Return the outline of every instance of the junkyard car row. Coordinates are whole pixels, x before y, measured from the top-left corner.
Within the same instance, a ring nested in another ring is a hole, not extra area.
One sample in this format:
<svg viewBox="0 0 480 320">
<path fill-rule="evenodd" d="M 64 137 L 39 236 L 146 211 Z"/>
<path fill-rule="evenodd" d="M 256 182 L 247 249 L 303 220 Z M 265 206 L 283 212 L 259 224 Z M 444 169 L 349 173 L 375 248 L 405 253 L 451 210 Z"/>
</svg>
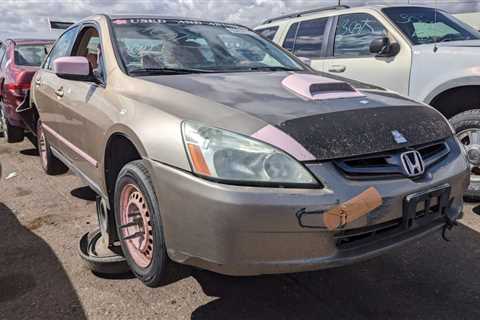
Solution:
<svg viewBox="0 0 480 320">
<path fill-rule="evenodd" d="M 310 21 L 305 19 L 312 12 L 274 19 L 259 30 L 302 58 L 310 58 L 312 67 L 248 28 L 239 25 L 198 20 L 157 17 L 100 15 L 87 18 L 69 27 L 58 39 L 33 79 L 28 99 L 21 101 L 28 110 L 28 127 L 37 137 L 42 167 L 49 174 L 61 172 L 68 167 L 77 174 L 98 194 L 99 222 L 102 235 L 111 246 L 118 242 L 132 272 L 148 286 L 160 286 L 172 261 L 233 275 L 248 275 L 305 271 L 344 265 L 369 258 L 434 231 L 451 228 L 462 215 L 464 190 L 468 187 L 477 149 L 478 129 L 463 124 L 461 132 L 469 142 L 462 148 L 453 128 L 442 114 L 452 115 L 380 87 L 316 71 L 345 70 L 387 78 L 387 74 L 404 89 L 403 94 L 425 90 L 415 78 L 426 75 L 414 69 L 421 50 L 436 52 L 442 57 L 449 50 L 460 50 L 461 45 L 421 44 L 421 49 L 385 16 L 386 9 L 354 9 L 348 19 L 338 15 L 338 8 L 321 11 L 327 16 Z M 376 30 L 373 37 L 369 34 L 344 40 L 343 52 L 347 57 L 341 63 L 328 55 L 335 53 L 336 26 L 345 27 L 341 20 L 358 19 L 370 23 L 365 28 Z M 311 30 L 323 26 L 325 42 L 313 44 Z M 366 57 L 350 60 L 353 51 L 345 47 L 349 42 L 364 53 Z M 478 32 L 462 25 L 462 36 L 480 40 Z M 440 20 L 454 30 L 452 18 L 439 13 Z M 445 44 L 458 39 L 444 36 Z M 461 112 L 467 109 L 454 105 Z"/>
</svg>

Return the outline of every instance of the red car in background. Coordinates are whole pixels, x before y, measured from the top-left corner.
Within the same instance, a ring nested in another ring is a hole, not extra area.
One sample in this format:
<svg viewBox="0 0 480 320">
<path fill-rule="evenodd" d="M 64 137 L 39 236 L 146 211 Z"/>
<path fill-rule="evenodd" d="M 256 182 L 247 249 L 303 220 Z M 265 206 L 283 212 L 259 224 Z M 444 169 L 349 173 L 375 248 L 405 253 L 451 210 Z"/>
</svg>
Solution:
<svg viewBox="0 0 480 320">
<path fill-rule="evenodd" d="M 34 123 L 35 117 L 28 105 L 28 96 L 30 88 L 30 84 L 34 74 L 38 70 L 54 41 L 50 40 L 8 39 L 0 44 L 0 130 L 7 142 L 11 143 L 23 141 L 26 130 L 35 132 Z"/>
</svg>

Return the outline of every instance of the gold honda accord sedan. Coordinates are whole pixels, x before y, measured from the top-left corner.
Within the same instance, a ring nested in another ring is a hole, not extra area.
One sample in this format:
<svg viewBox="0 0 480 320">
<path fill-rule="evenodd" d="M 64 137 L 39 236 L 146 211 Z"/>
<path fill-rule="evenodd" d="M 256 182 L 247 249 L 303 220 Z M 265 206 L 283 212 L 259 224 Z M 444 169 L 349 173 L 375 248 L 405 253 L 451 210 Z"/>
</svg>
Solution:
<svg viewBox="0 0 480 320">
<path fill-rule="evenodd" d="M 78 22 L 61 35 L 32 82 L 31 105 L 38 115 L 37 133 L 42 165 L 47 173 L 55 174 L 65 165 L 78 174 L 98 194 L 104 214 L 98 215 L 102 233 L 111 245 L 118 242 L 132 272 L 149 287 L 160 285 L 173 261 L 232 275 L 249 275 L 306 271 L 345 265 L 376 256 L 408 241 L 452 226 L 462 213 L 462 195 L 469 182 L 469 170 L 464 154 L 447 121 L 434 109 L 380 88 L 320 74 L 272 43 L 240 25 L 178 18 L 98 15 Z M 318 43 L 305 44 L 305 50 L 318 50 Z"/>
</svg>

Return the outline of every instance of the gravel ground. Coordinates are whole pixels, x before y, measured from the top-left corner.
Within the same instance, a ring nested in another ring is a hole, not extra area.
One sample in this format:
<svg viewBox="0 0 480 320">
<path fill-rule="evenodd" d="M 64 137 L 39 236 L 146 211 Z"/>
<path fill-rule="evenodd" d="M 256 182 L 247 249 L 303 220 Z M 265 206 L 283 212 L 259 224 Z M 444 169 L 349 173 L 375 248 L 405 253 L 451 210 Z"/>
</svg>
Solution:
<svg viewBox="0 0 480 320">
<path fill-rule="evenodd" d="M 137 280 L 127 277 L 119 279 L 106 279 L 97 277 L 86 268 L 77 254 L 77 243 L 82 234 L 93 229 L 96 225 L 94 195 L 72 174 L 50 177 L 43 174 L 35 151 L 28 142 L 12 145 L 0 141 L 0 161 L 3 166 L 3 177 L 0 181 L 0 319 L 275 319 L 480 319 L 480 278 L 478 274 L 480 266 L 480 217 L 472 212 L 475 208 L 474 204 L 467 205 L 463 223 L 451 233 L 452 242 L 442 241 L 438 233 L 367 262 L 337 269 L 289 275 L 250 277 L 228 277 L 201 270 L 181 268 L 167 286 L 155 289 L 146 288 Z M 5 180 L 14 171 L 16 176 Z"/>
</svg>

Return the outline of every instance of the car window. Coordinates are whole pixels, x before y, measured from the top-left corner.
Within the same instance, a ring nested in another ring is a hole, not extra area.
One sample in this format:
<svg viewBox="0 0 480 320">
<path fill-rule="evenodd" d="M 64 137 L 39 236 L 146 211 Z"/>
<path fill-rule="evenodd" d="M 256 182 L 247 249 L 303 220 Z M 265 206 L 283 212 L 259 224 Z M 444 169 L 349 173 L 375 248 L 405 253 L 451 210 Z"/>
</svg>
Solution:
<svg viewBox="0 0 480 320">
<path fill-rule="evenodd" d="M 5 54 L 6 50 L 6 49 L 5 45 L 1 44 L 3 45 L 0 45 L 0 64 L 2 60 L 3 62 L 3 58 Z"/>
<path fill-rule="evenodd" d="M 88 61 L 92 69 L 96 76 L 103 79 L 103 63 L 102 52 L 99 35 L 97 30 L 93 27 L 84 27 L 78 36 L 71 54 L 73 56 L 81 56 L 85 57 Z"/>
<path fill-rule="evenodd" d="M 290 27 L 282 46 L 286 49 L 291 52 L 293 52 L 295 44 L 295 40 L 298 28 L 299 23 L 295 23 L 290 26 Z"/>
<path fill-rule="evenodd" d="M 334 57 L 349 57 L 370 56 L 370 44 L 375 39 L 387 36 L 387 31 L 385 28 L 377 19 L 370 15 L 365 13 L 358 13 L 354 14 L 350 14 L 342 15 L 339 17 L 335 35 L 334 50 Z"/>
<path fill-rule="evenodd" d="M 289 56 L 270 42 L 249 29 L 239 26 L 226 24 L 170 19 L 116 19 L 112 21 L 116 44 L 122 60 L 129 74 L 152 73 L 175 69 L 190 72 L 238 72 L 247 71 L 252 72 L 272 68 L 299 70 L 303 68 Z"/>
<path fill-rule="evenodd" d="M 299 26 L 296 36 L 294 47 L 294 54 L 300 57 L 314 58 L 322 56 L 322 48 L 324 41 L 324 36 L 328 18 L 321 18 L 319 19 L 302 21 Z"/>
<path fill-rule="evenodd" d="M 272 27 L 261 29 L 256 30 L 257 33 L 263 37 L 267 39 L 272 41 L 274 38 L 279 28 L 278 26 L 274 26 L 276 27 Z"/>
<path fill-rule="evenodd" d="M 37 45 L 16 45 L 14 52 L 14 60 L 16 65 L 25 66 L 40 66 L 42 63 L 47 53 L 48 49 L 48 45 L 39 44 Z"/>
<path fill-rule="evenodd" d="M 1 70 L 5 70 L 6 65 L 8 61 L 7 47 L 8 46 L 4 45 L 4 50 L 5 50 L 2 58 L 0 64 L 0 68 Z"/>
<path fill-rule="evenodd" d="M 480 33 L 455 18 L 446 12 L 432 8 L 418 7 L 393 7 L 383 9 L 383 11 L 389 18 L 411 41 L 415 45 L 428 44 L 436 42 L 457 41 L 465 40 L 480 39 Z"/>
<path fill-rule="evenodd" d="M 69 51 L 72 46 L 74 40 L 78 29 L 78 27 L 74 27 L 74 28 L 67 30 L 56 42 L 53 48 L 47 58 L 45 64 L 45 68 L 49 70 L 53 70 L 53 62 L 56 58 L 67 56 L 69 55 Z"/>
</svg>

